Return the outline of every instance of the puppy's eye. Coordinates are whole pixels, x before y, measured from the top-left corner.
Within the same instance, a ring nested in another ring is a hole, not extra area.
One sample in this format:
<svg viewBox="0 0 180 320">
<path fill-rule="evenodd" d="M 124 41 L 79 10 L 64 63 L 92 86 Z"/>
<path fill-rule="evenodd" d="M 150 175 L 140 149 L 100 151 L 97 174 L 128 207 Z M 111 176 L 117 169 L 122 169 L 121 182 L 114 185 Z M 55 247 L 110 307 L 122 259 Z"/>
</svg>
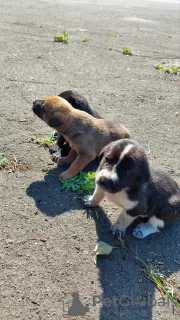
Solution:
<svg viewBox="0 0 180 320">
<path fill-rule="evenodd" d="M 50 116 L 54 116 L 55 112 L 56 111 L 51 111 L 50 114 Z"/>
</svg>

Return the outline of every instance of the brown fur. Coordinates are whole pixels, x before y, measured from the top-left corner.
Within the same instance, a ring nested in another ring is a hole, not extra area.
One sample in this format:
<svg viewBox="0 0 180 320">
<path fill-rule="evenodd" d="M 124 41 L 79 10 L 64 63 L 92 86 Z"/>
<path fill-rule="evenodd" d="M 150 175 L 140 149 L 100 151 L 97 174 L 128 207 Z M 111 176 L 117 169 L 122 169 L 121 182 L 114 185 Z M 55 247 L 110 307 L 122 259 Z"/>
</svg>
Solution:
<svg viewBox="0 0 180 320">
<path fill-rule="evenodd" d="M 58 164 L 70 164 L 69 169 L 60 175 L 60 178 L 70 178 L 74 176 L 83 169 L 85 166 L 99 155 L 104 147 L 111 142 L 123 138 L 129 138 L 130 134 L 129 130 L 124 125 L 114 126 L 104 119 L 97 119 L 83 111 L 78 110 L 73 108 L 67 101 L 60 97 L 56 96 L 52 96 L 44 100 L 38 100 L 33 103 L 33 111 L 50 126 L 54 128 L 64 136 L 64 137 L 69 143 L 71 147 L 71 151 L 67 157 L 62 157 L 58 160 Z M 38 114 L 36 113 L 38 108 Z"/>
</svg>

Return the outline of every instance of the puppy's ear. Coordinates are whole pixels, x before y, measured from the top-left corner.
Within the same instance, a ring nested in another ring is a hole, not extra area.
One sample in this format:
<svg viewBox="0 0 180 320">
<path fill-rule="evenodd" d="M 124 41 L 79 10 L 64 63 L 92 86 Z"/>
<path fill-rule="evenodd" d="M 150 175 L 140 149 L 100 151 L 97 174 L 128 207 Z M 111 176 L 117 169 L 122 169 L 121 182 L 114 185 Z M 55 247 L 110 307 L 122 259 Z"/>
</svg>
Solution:
<svg viewBox="0 0 180 320">
<path fill-rule="evenodd" d="M 106 147 L 104 147 L 99 155 L 98 159 L 99 159 L 100 162 L 104 156 L 106 149 Z"/>
<path fill-rule="evenodd" d="M 140 173 L 140 178 L 139 180 L 143 183 L 147 182 L 148 180 L 149 182 L 150 176 L 150 172 L 148 160 L 144 157 L 142 160 L 141 172 Z"/>
<path fill-rule="evenodd" d="M 49 120 L 48 125 L 53 128 L 56 128 L 62 126 L 64 123 L 62 120 L 54 116 L 55 117 L 53 117 Z"/>
</svg>

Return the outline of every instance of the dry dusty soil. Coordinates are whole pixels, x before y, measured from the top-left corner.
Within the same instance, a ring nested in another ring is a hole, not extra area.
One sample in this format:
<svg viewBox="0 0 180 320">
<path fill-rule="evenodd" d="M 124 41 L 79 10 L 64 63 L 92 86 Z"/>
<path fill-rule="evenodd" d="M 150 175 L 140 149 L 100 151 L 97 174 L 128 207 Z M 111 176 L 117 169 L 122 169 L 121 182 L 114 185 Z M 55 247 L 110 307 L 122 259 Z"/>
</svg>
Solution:
<svg viewBox="0 0 180 320">
<path fill-rule="evenodd" d="M 167 298 L 163 304 L 161 294 L 153 283 L 144 277 L 141 263 L 135 259 L 131 250 L 126 247 L 114 250 L 108 257 L 99 258 L 96 267 L 93 261 L 93 251 L 98 239 L 113 244 L 117 244 L 110 231 L 110 225 L 117 217 L 119 210 L 105 200 L 100 208 L 87 213 L 75 194 L 62 191 L 56 166 L 52 165 L 48 151 L 32 142 L 31 137 L 48 134 L 52 131 L 32 113 L 31 109 L 33 100 L 49 95 L 54 95 L 68 89 L 74 89 L 86 96 L 92 106 L 105 117 L 124 123 L 131 128 L 134 138 L 141 142 L 147 150 L 151 164 L 164 169 L 180 184 L 180 138 L 179 75 L 166 74 L 155 69 L 153 65 L 159 62 L 176 63 L 179 57 L 179 5 L 173 2 L 106 0 L 99 1 L 17 0 L 0 0 L 1 7 L 0 14 L 0 62 L 1 83 L 0 88 L 0 153 L 8 157 L 15 156 L 17 160 L 28 165 L 25 171 L 7 172 L 0 171 L 0 236 L 1 240 L 0 255 L 0 320 L 30 319 L 37 320 L 61 319 L 116 320 L 122 319 L 133 320 L 179 319 L 178 310 L 169 303 Z M 156 260 L 163 263 L 164 273 L 174 277 L 177 283 L 180 279 L 180 223 L 174 223 L 161 233 L 152 235 L 141 241 L 133 238 L 131 227 L 125 237 L 129 247 L 137 251 L 142 258 Z M 68 29 L 70 41 L 67 45 L 53 42 L 53 36 L 63 31 Z M 123 47 L 130 47 L 135 54 L 131 56 L 123 56 L 121 52 Z M 81 42 L 84 35 L 92 38 L 87 42 Z M 50 166 L 52 170 L 47 174 L 41 170 Z M 72 309 L 72 297 L 74 302 L 77 313 Z M 113 37 L 114 33 L 122 36 Z M 107 50 L 110 45 L 113 50 Z"/>
</svg>

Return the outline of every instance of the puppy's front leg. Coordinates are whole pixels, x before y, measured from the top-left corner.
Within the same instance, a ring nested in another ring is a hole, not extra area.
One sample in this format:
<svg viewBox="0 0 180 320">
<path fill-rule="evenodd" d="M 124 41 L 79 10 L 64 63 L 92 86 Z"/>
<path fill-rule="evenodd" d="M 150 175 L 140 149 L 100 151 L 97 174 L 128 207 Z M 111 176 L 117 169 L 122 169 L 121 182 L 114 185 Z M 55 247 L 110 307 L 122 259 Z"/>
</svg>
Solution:
<svg viewBox="0 0 180 320">
<path fill-rule="evenodd" d="M 83 198 L 82 199 L 83 202 L 86 207 L 96 207 L 103 199 L 105 195 L 104 191 L 96 184 L 95 190 L 93 194 L 94 195 L 88 196 L 87 196 Z"/>
<path fill-rule="evenodd" d="M 126 228 L 138 217 L 133 217 L 128 214 L 124 209 L 121 214 L 119 216 L 116 222 L 116 223 L 113 224 L 111 228 L 113 235 L 121 236 L 125 236 Z"/>
<path fill-rule="evenodd" d="M 60 174 L 59 178 L 61 179 L 65 179 L 65 178 L 69 179 L 73 177 L 78 174 L 81 170 L 85 168 L 87 164 L 91 162 L 91 161 L 95 159 L 96 155 L 95 156 L 89 155 L 81 155 L 79 154 L 76 159 L 66 171 L 61 174 Z"/>
<path fill-rule="evenodd" d="M 67 165 L 72 164 L 72 162 L 76 159 L 77 155 L 76 151 L 72 149 L 71 149 L 68 155 L 64 157 L 60 157 L 57 161 L 58 166 L 63 165 Z"/>
</svg>

